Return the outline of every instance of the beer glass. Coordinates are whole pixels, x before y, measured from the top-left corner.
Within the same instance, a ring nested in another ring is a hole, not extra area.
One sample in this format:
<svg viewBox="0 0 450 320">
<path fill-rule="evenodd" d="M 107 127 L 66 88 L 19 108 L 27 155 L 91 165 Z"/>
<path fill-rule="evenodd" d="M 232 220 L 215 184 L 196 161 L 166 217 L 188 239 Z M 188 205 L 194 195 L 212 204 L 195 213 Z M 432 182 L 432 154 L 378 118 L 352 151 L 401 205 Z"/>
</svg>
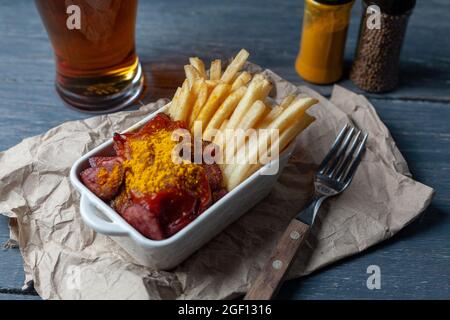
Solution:
<svg viewBox="0 0 450 320">
<path fill-rule="evenodd" d="M 52 45 L 56 62 L 56 90 L 64 101 L 69 105 L 79 110 L 87 112 L 102 112 L 118 110 L 128 105 L 138 98 L 143 88 L 143 79 L 142 70 L 135 49 L 134 37 L 138 0 L 35 0 L 36 6 L 43 21 Z"/>
</svg>

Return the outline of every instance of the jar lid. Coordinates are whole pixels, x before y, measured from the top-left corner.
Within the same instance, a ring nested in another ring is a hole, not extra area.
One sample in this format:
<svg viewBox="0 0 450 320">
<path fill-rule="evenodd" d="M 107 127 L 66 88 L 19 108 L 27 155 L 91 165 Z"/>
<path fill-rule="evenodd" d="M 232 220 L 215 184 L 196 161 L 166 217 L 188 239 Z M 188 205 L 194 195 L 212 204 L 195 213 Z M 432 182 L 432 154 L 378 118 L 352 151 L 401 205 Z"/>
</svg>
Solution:
<svg viewBox="0 0 450 320">
<path fill-rule="evenodd" d="M 351 2 L 355 0 L 315 0 L 315 2 L 322 4 L 331 5 L 335 5 L 346 4 Z"/>
<path fill-rule="evenodd" d="M 381 12 L 391 15 L 400 15 L 405 13 L 413 9 L 416 3 L 416 0 L 364 0 L 365 4 L 368 6 L 372 5 L 376 5 L 380 7 Z"/>
</svg>

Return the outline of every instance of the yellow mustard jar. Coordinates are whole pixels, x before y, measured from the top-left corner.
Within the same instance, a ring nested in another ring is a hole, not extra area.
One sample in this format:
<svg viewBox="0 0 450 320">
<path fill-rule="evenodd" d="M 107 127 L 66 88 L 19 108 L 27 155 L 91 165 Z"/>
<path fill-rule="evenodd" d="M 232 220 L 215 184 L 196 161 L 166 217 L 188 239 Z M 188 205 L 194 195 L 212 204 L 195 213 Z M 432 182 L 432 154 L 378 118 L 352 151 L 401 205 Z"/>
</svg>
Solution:
<svg viewBox="0 0 450 320">
<path fill-rule="evenodd" d="M 317 84 L 328 84 L 336 82 L 342 77 L 343 71 L 343 62 L 344 52 L 351 9 L 355 0 L 305 0 L 305 5 L 302 36 L 301 39 L 300 51 L 297 57 L 295 66 L 298 74 L 306 81 Z"/>
</svg>

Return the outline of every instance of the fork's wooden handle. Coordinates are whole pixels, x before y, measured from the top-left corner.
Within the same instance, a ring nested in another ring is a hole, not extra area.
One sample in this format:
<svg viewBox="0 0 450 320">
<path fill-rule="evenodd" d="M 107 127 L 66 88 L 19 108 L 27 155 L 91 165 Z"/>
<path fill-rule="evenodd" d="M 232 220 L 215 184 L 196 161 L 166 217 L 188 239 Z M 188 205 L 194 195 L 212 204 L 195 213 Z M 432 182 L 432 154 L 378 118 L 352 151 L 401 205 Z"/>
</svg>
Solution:
<svg viewBox="0 0 450 320">
<path fill-rule="evenodd" d="M 309 226 L 294 218 L 290 223 L 288 227 L 279 240 L 269 260 L 259 274 L 244 298 L 244 300 L 268 300 L 272 298 L 281 284 L 285 274 L 292 262 L 299 248 L 307 233 Z"/>
</svg>

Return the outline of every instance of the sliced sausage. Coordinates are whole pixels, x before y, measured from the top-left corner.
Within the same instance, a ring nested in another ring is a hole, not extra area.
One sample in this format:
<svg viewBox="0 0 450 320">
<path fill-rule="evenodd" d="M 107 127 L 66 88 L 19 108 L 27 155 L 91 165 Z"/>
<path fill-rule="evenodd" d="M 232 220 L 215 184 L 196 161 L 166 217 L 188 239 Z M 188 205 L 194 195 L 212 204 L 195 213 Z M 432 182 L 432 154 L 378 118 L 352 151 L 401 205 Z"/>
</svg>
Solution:
<svg viewBox="0 0 450 320">
<path fill-rule="evenodd" d="M 126 208 L 122 216 L 125 220 L 136 229 L 144 236 L 150 239 L 156 240 L 160 240 L 165 238 L 163 230 L 160 225 L 159 221 L 155 215 L 144 207 L 138 204 L 134 204 Z"/>
<path fill-rule="evenodd" d="M 123 180 L 123 167 L 121 162 L 116 159 L 101 161 L 101 166 L 89 168 L 81 172 L 80 177 L 82 181 L 86 186 L 89 189 L 100 198 L 104 200 L 111 200 L 118 192 Z M 96 166 L 100 163 L 93 160 Z"/>
</svg>

